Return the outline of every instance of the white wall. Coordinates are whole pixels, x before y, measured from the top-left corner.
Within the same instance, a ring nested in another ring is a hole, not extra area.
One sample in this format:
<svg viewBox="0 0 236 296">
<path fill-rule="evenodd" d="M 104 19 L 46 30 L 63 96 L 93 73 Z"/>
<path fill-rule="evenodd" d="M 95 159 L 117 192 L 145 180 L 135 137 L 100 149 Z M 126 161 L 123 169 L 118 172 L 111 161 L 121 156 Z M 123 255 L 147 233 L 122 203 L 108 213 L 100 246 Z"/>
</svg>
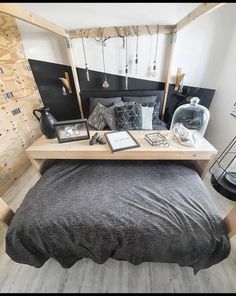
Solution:
<svg viewBox="0 0 236 296">
<path fill-rule="evenodd" d="M 206 134 L 206 138 L 221 152 L 236 135 L 236 117 L 230 115 L 233 106 L 236 101 L 236 40 L 236 23 L 233 29 L 233 37 L 230 45 L 229 50 L 224 60 L 225 60 L 224 66 L 221 72 L 217 89 L 215 96 L 210 109 L 211 114 L 211 118 Z"/>
<path fill-rule="evenodd" d="M 236 4 L 227 4 L 199 18 L 183 29 L 178 33 L 176 47 L 174 55 L 172 71 L 172 82 L 174 82 L 177 69 L 180 66 L 186 74 L 184 82 L 187 85 L 211 88 L 215 88 L 217 84 L 220 72 L 224 62 L 223 58 L 227 53 L 232 34 L 231 25 L 235 18 L 236 10 Z M 21 21 L 17 21 L 22 37 L 24 43 L 25 51 L 27 57 L 33 59 L 64 64 L 68 64 L 66 49 L 63 39 L 45 31 L 32 26 Z M 166 74 L 165 70 L 166 50 L 170 40 L 169 36 L 161 34 L 159 39 L 158 54 L 158 75 L 154 78 L 149 75 L 152 65 L 154 59 L 156 35 L 150 36 L 140 36 L 139 41 L 139 71 L 137 76 L 135 72 L 135 55 L 136 37 L 128 37 L 128 47 L 129 75 L 133 77 L 161 81 L 165 81 Z M 108 40 L 105 50 L 106 68 L 106 72 L 111 74 L 124 75 L 125 55 L 125 51 L 122 47 L 122 39 L 118 38 L 113 38 Z M 93 39 L 85 39 L 85 46 L 87 54 L 88 67 L 92 70 L 99 71 L 103 71 L 101 44 Z M 81 39 L 74 39 L 72 42 L 74 48 L 75 60 L 78 67 L 84 67 L 84 60 Z"/>
</svg>

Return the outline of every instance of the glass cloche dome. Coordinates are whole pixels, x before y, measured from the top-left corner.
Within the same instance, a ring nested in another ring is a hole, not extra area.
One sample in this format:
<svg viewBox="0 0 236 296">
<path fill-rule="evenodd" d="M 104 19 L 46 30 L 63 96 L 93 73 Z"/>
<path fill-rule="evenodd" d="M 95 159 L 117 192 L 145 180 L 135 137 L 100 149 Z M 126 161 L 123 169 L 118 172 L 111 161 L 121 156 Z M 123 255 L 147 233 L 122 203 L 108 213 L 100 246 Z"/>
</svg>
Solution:
<svg viewBox="0 0 236 296">
<path fill-rule="evenodd" d="M 200 100 L 198 97 L 192 97 L 189 104 L 185 104 L 178 107 L 175 111 L 172 120 L 170 130 L 173 130 L 174 126 L 176 126 L 177 123 L 182 124 L 186 128 L 190 130 L 195 133 L 197 131 L 198 135 L 203 137 L 205 133 L 209 120 L 210 114 L 208 109 L 202 105 L 198 104 Z"/>
</svg>

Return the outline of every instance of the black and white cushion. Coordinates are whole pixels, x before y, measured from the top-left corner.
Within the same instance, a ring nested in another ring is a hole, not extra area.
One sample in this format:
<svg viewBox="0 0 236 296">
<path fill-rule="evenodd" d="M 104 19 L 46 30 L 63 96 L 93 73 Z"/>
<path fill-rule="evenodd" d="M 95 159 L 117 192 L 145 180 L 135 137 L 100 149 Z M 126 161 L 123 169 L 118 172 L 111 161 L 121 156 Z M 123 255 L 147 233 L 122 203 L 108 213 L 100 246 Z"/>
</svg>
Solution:
<svg viewBox="0 0 236 296">
<path fill-rule="evenodd" d="M 103 115 L 104 110 L 105 112 L 106 107 L 99 103 L 98 103 L 92 112 L 88 119 L 88 124 L 95 128 L 97 130 L 103 130 L 107 124 L 105 119 Z"/>
<path fill-rule="evenodd" d="M 116 117 L 116 121 L 117 129 L 120 130 L 138 130 L 142 129 L 142 108 L 141 104 L 134 104 L 136 103 L 128 105 L 121 107 L 116 107 L 114 108 Z"/>
<path fill-rule="evenodd" d="M 115 107 L 121 107 L 125 105 L 123 104 L 125 103 L 121 102 L 119 103 L 118 103 L 109 107 L 104 110 L 103 115 L 105 119 L 107 124 L 111 130 L 116 130 L 117 128 L 116 124 L 116 120 Z"/>
</svg>

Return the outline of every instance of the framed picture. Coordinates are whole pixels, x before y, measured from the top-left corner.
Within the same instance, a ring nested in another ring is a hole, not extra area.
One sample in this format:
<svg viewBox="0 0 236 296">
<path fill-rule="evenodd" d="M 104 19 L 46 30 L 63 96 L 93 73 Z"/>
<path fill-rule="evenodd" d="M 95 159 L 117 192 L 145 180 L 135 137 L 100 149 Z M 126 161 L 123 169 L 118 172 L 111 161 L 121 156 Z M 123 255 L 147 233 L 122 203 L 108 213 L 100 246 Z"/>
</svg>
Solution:
<svg viewBox="0 0 236 296">
<path fill-rule="evenodd" d="M 122 150 L 140 147 L 140 145 L 137 141 L 131 134 L 129 131 L 113 131 L 115 132 L 111 132 L 105 133 L 105 136 L 112 152 L 120 151 Z"/>
<path fill-rule="evenodd" d="M 54 125 L 56 132 L 57 138 L 59 143 L 63 143 L 72 141 L 76 141 L 88 139 L 90 138 L 90 136 L 87 121 L 87 119 L 76 119 L 78 120 L 58 121 L 54 124 Z"/>
</svg>

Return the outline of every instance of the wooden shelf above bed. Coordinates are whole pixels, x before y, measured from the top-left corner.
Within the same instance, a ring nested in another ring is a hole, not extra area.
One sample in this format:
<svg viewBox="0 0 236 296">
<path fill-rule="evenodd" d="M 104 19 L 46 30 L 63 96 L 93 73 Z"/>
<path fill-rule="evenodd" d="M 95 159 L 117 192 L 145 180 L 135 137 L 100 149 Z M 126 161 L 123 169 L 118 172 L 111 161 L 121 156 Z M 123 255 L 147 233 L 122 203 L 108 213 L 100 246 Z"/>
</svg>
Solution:
<svg viewBox="0 0 236 296">
<path fill-rule="evenodd" d="M 98 143 L 94 145 L 89 145 L 89 140 L 85 140 L 65 143 L 61 144 L 58 143 L 57 139 L 47 139 L 44 135 L 35 141 L 31 146 L 26 149 L 27 154 L 33 164 L 39 172 L 44 160 L 49 159 L 109 159 L 124 160 L 128 159 L 139 160 L 187 160 L 194 161 L 199 171 L 200 175 L 204 175 L 208 167 L 210 160 L 216 155 L 217 151 L 205 138 L 200 147 L 194 148 L 181 146 L 177 144 L 175 145 L 171 144 L 167 149 L 162 146 L 151 146 L 144 138 L 145 134 L 152 131 L 130 131 L 131 133 L 139 143 L 141 147 L 112 153 L 108 144 L 102 145 Z M 168 137 L 169 131 L 161 131 L 162 134 Z M 106 131 L 101 131 L 100 134 L 103 135 Z"/>
</svg>

